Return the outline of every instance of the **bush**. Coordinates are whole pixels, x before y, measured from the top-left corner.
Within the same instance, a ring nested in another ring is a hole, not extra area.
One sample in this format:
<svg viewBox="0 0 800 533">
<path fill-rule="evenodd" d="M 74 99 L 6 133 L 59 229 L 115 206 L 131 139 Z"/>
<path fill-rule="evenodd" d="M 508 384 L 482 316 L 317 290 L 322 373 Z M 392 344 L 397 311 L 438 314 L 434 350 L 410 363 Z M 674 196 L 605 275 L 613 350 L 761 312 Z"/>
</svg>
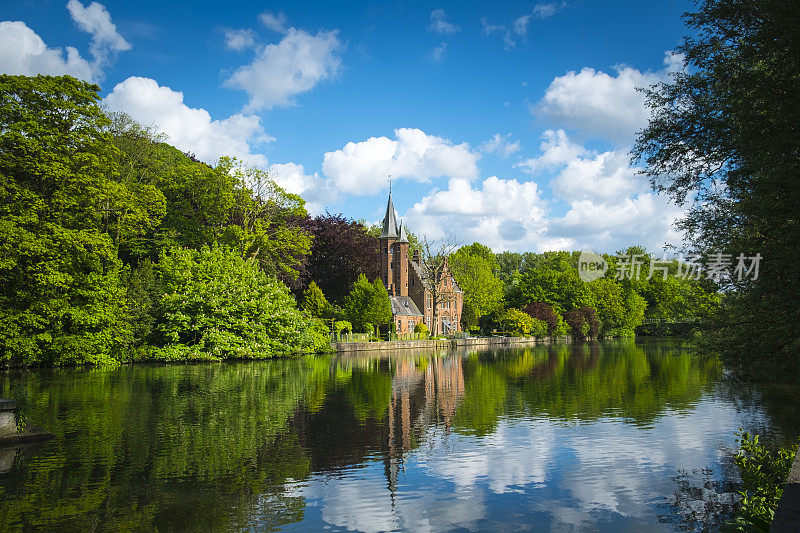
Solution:
<svg viewBox="0 0 800 533">
<path fill-rule="evenodd" d="M 428 328 L 423 322 L 416 324 L 414 328 L 414 332 L 418 334 L 422 337 L 425 338 L 427 337 L 429 332 Z"/>
<path fill-rule="evenodd" d="M 545 338 L 548 334 L 548 325 L 545 321 L 538 319 L 534 318 L 530 332 L 530 335 L 539 338 Z"/>
<path fill-rule="evenodd" d="M 163 360 L 191 359 L 264 358 L 312 350 L 318 347 L 324 324 L 314 323 L 296 308 L 296 304 L 285 285 L 260 271 L 256 262 L 244 259 L 232 250 L 220 247 L 212 249 L 205 247 L 198 251 L 178 248 L 173 248 L 161 255 L 158 271 L 164 291 L 158 310 L 154 332 L 157 348 L 149 351 L 152 358 Z"/>
<path fill-rule="evenodd" d="M 522 310 L 533 318 L 538 319 L 545 322 L 547 335 L 554 335 L 558 329 L 560 316 L 556 313 L 550 305 L 544 302 L 533 302 L 521 308 Z"/>
<path fill-rule="evenodd" d="M 353 331 L 352 325 L 349 321 L 343 320 L 338 320 L 334 322 L 334 328 L 337 334 L 340 335 L 345 331 L 349 333 Z"/>
<path fill-rule="evenodd" d="M 330 341 L 330 330 L 325 323 L 325 321 L 319 318 L 309 318 L 309 324 L 305 331 L 311 351 L 316 353 L 332 351 Z"/>
<path fill-rule="evenodd" d="M 531 335 L 535 322 L 528 314 L 516 309 L 511 308 L 505 311 L 501 317 L 501 323 L 504 330 L 513 334 L 526 336 Z"/>
<path fill-rule="evenodd" d="M 759 436 L 743 432 L 737 433 L 740 450 L 735 459 L 743 483 L 737 516 L 733 524 L 740 530 L 755 530 L 768 531 L 794 460 L 798 446 L 781 449 L 774 454 L 759 445 Z"/>
<path fill-rule="evenodd" d="M 596 338 L 599 332 L 599 323 L 597 319 L 595 309 L 587 306 L 579 309 L 574 309 L 564 313 L 564 319 L 570 328 L 570 333 L 574 339 Z"/>
</svg>

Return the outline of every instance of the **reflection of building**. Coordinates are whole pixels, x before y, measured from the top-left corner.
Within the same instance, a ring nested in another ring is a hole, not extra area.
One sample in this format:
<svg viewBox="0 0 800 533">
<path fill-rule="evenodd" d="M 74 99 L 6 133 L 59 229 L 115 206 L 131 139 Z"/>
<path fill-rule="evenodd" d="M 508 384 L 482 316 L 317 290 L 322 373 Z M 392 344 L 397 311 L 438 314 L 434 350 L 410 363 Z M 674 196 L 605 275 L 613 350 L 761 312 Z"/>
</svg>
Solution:
<svg viewBox="0 0 800 533">
<path fill-rule="evenodd" d="M 390 490 L 394 491 L 397 486 L 397 478 L 403 454 L 418 446 L 418 436 L 430 426 L 442 424 L 449 430 L 459 402 L 464 394 L 464 381 L 461 357 L 435 357 L 423 368 L 417 365 L 418 361 L 408 357 L 399 357 L 392 360 L 395 368 L 392 386 L 392 394 L 388 414 L 388 438 L 385 465 L 385 470 Z"/>
<path fill-rule="evenodd" d="M 408 256 L 409 243 L 406 230 L 402 223 L 398 224 L 390 192 L 380 238 L 381 278 L 386 286 L 392 303 L 393 321 L 399 333 L 413 332 L 415 324 L 423 322 L 433 334 L 456 332 L 459 328 L 463 302 L 463 293 L 450 272 L 445 259 L 444 273 L 438 287 L 439 302 L 433 302 L 432 277 L 420 259 L 419 250 L 415 250 L 410 260 Z M 433 323 L 433 303 L 437 303 L 437 324 Z"/>
</svg>

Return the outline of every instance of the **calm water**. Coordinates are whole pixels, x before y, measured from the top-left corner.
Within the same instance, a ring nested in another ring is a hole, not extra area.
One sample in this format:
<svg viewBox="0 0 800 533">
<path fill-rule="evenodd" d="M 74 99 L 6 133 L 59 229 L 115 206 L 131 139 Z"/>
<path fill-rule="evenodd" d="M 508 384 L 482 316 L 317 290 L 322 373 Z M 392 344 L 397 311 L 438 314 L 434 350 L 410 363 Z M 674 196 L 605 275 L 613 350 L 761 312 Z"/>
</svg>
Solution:
<svg viewBox="0 0 800 533">
<path fill-rule="evenodd" d="M 389 355 L 310 358 L 249 363 L 125 367 L 111 370 L 70 370 L 0 373 L 0 396 L 27 395 L 29 420 L 55 433 L 55 439 L 38 447 L 0 450 L 0 529 L 25 530 L 36 528 L 67 531 L 280 529 L 297 530 L 532 530 L 671 531 L 718 523 L 737 481 L 729 458 L 739 426 L 758 431 L 777 444 L 798 434 L 797 389 L 733 389 L 722 381 L 722 367 L 672 343 L 631 341 L 574 346 L 562 345 L 489 352 L 399 352 Z"/>
</svg>

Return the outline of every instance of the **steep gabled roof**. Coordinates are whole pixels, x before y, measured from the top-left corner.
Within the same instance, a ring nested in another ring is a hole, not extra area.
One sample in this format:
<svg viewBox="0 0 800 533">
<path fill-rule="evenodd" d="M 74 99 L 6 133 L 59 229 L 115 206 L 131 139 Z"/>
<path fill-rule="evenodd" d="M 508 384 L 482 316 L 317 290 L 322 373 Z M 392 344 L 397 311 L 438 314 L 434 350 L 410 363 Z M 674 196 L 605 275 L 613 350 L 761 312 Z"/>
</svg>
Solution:
<svg viewBox="0 0 800 533">
<path fill-rule="evenodd" d="M 431 280 L 431 276 L 428 268 L 424 263 L 415 261 L 409 258 L 409 263 L 411 267 L 416 273 L 423 284 L 423 286 L 430 290 Z M 448 268 L 448 275 L 452 278 L 453 292 L 463 292 Z"/>
<path fill-rule="evenodd" d="M 383 220 L 381 238 L 398 238 L 398 228 L 395 211 L 393 204 L 392 197 L 390 192 L 385 216 Z"/>
<path fill-rule="evenodd" d="M 423 316 L 411 297 L 407 296 L 398 296 L 394 297 L 390 297 L 392 308 L 393 316 L 417 316 L 421 317 Z"/>
</svg>

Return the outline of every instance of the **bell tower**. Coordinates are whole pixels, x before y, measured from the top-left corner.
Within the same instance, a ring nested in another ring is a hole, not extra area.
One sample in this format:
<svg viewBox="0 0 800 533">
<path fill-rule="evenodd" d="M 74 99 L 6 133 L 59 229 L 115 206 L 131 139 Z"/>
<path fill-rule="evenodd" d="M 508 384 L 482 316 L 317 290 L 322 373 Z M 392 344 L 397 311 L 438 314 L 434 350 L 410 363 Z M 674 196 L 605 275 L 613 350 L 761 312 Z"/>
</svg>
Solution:
<svg viewBox="0 0 800 533">
<path fill-rule="evenodd" d="M 399 239 L 397 222 L 390 189 L 386 211 L 382 225 L 382 231 L 379 238 L 381 279 L 382 279 L 390 296 L 396 296 L 398 292 L 396 272 L 398 268 L 402 269 L 396 249 L 395 242 Z"/>
</svg>

